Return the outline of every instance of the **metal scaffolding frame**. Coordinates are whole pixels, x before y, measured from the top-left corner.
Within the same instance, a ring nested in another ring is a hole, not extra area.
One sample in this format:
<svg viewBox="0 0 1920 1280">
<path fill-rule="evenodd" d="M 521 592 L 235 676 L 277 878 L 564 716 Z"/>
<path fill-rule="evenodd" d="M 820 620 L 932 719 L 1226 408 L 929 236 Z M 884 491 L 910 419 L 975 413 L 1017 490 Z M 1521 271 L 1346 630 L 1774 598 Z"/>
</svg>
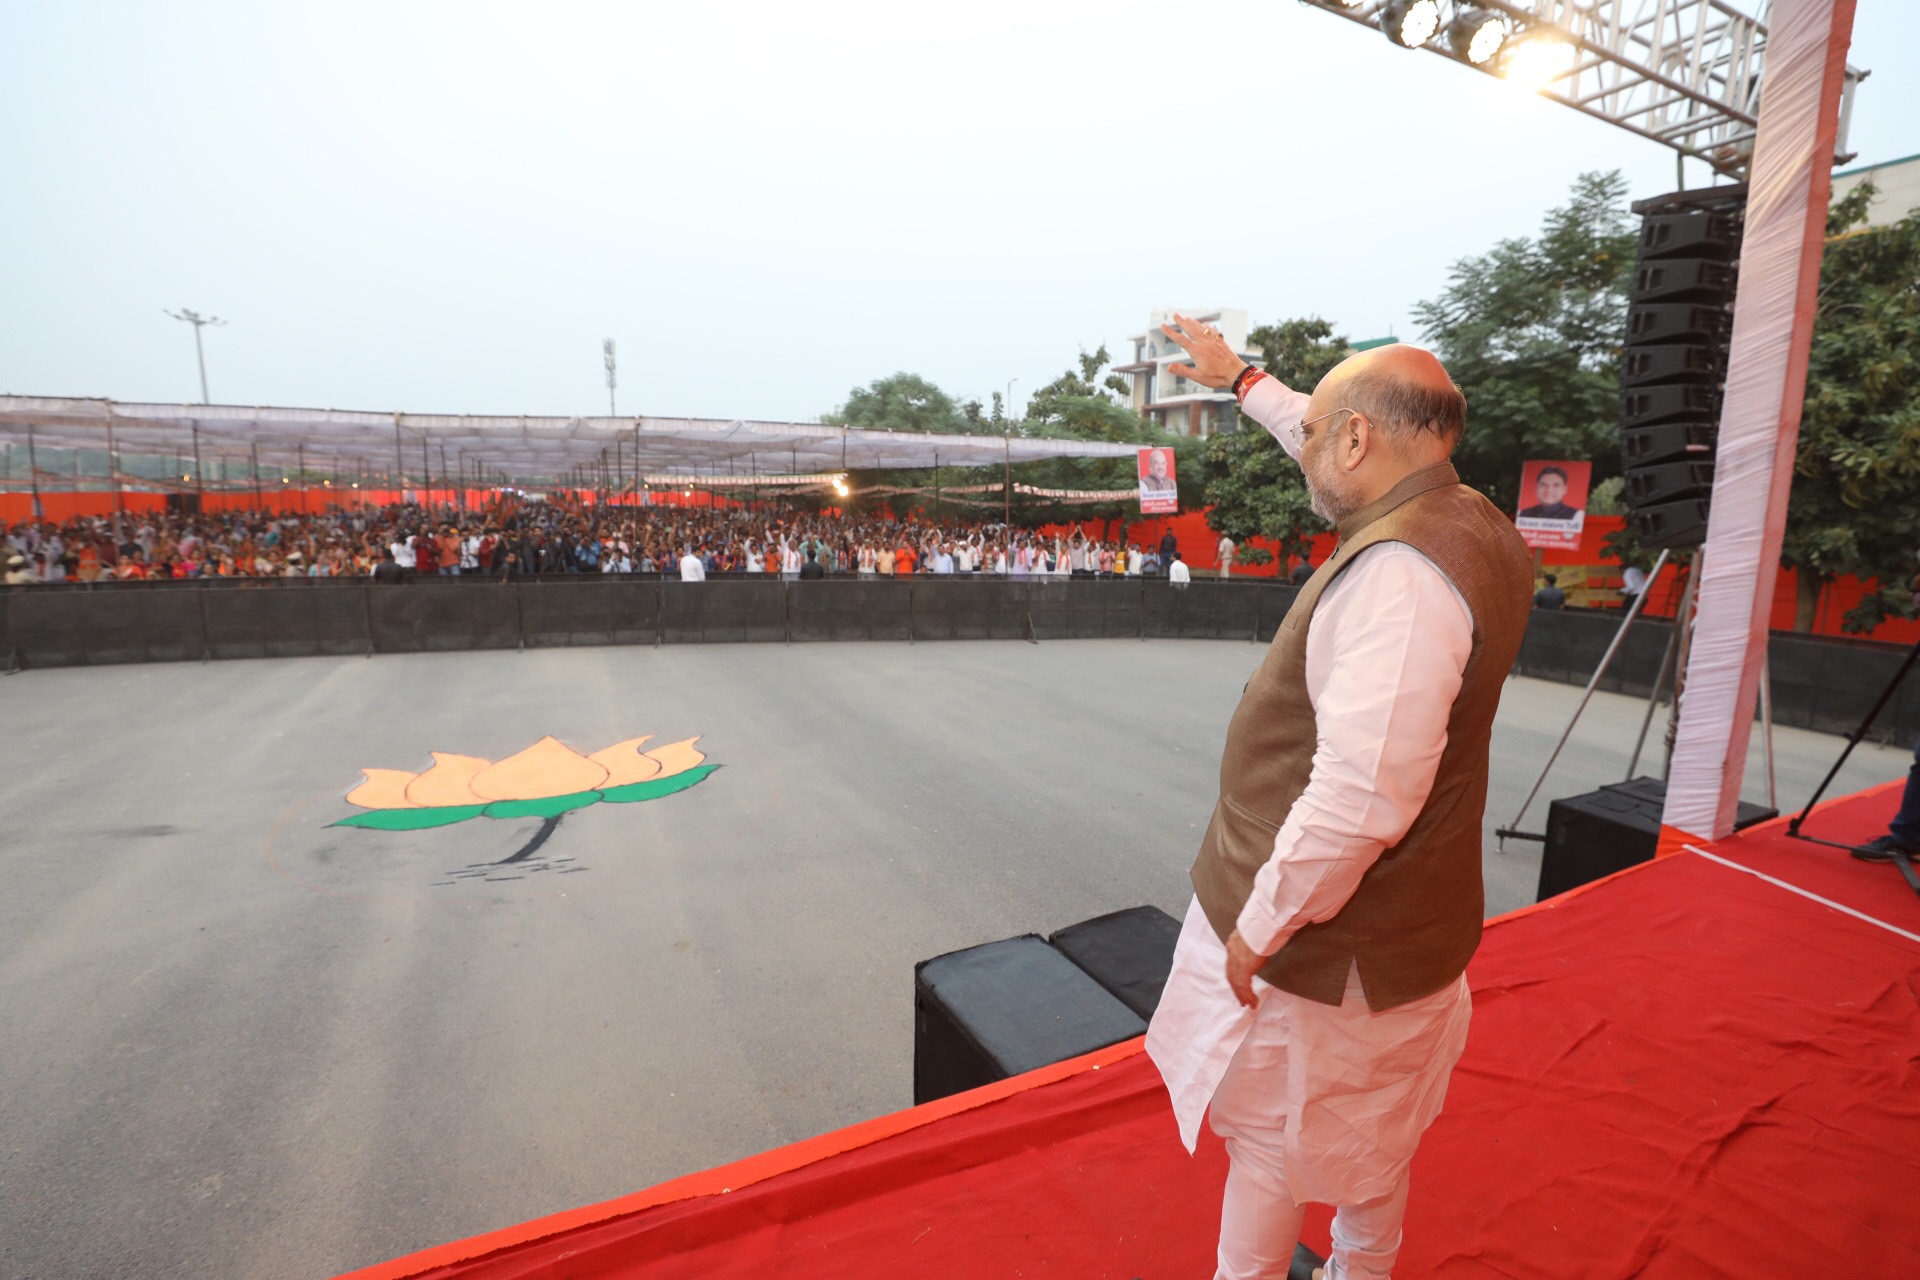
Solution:
<svg viewBox="0 0 1920 1280">
<path fill-rule="evenodd" d="M 1526 38 L 1556 36 L 1578 51 L 1569 71 L 1540 92 L 1547 98 L 1703 161 L 1720 174 L 1744 181 L 1751 159 L 1763 79 L 1767 3 L 1748 3 L 1751 14 L 1727 0 L 1442 0 L 1442 28 L 1423 48 L 1487 75 L 1500 76 L 1501 57 L 1477 66 L 1457 57 L 1445 39 L 1447 24 L 1464 8 L 1506 16 L 1513 28 L 1508 47 Z M 1364 0 L 1350 7 L 1339 0 L 1300 0 L 1306 4 L 1378 30 L 1388 0 Z M 1855 86 L 1869 74 L 1849 66 L 1842 96 L 1835 164 L 1851 159 L 1846 143 Z"/>
</svg>

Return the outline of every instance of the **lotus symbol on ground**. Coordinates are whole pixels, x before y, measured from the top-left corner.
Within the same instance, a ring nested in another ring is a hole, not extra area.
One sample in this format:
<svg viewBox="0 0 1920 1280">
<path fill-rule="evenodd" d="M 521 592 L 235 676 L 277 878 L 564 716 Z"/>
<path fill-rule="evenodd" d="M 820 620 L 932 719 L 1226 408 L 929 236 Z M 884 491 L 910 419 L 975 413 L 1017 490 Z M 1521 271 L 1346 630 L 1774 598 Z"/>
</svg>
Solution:
<svg viewBox="0 0 1920 1280">
<path fill-rule="evenodd" d="M 642 751 L 650 737 L 634 738 L 584 756 L 549 735 L 521 752 L 496 762 L 472 756 L 432 752 L 433 766 L 417 773 L 386 769 L 363 768 L 364 781 L 347 793 L 346 802 L 364 810 L 332 825 L 395 831 L 423 830 L 483 817 L 494 819 L 541 818 L 543 827 L 526 848 L 505 861 L 517 861 L 543 842 L 565 813 L 603 802 L 624 804 L 651 800 L 696 786 L 720 766 L 706 763 L 693 738 Z"/>
</svg>

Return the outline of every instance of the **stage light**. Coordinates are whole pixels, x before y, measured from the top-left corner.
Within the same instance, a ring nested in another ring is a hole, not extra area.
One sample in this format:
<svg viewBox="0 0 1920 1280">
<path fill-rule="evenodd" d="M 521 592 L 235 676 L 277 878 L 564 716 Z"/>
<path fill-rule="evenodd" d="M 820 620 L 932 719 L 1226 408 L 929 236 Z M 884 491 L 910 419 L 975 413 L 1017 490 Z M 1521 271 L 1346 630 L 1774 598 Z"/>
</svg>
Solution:
<svg viewBox="0 0 1920 1280">
<path fill-rule="evenodd" d="M 1540 91 L 1573 70 L 1576 54 L 1574 46 L 1554 37 L 1540 36 L 1508 44 L 1504 55 L 1501 73 L 1507 80 L 1528 91 Z"/>
<path fill-rule="evenodd" d="M 182 473 L 182 482 L 190 482 L 192 478 L 190 474 Z"/>
<path fill-rule="evenodd" d="M 1511 29 L 1507 19 L 1470 5 L 1461 5 L 1447 31 L 1449 42 L 1455 55 L 1476 66 L 1484 65 L 1496 56 L 1511 34 Z"/>
<path fill-rule="evenodd" d="M 1440 10 L 1438 0 L 1391 0 L 1380 10 L 1380 20 L 1383 31 L 1396 43 L 1409 48 L 1417 48 L 1431 39 L 1440 26 Z"/>
</svg>

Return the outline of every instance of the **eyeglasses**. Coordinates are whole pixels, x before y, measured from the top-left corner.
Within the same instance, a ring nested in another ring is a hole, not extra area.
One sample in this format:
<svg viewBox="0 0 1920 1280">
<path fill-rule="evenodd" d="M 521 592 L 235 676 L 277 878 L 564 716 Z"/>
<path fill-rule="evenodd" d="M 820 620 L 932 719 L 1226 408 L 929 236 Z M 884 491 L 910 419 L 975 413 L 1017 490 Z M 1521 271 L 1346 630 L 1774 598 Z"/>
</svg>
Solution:
<svg viewBox="0 0 1920 1280">
<path fill-rule="evenodd" d="M 1342 407 L 1301 423 L 1300 428 L 1304 440 L 1307 428 L 1336 414 L 1344 412 L 1348 413 L 1359 414 L 1360 411 L 1350 408 Z"/>
</svg>

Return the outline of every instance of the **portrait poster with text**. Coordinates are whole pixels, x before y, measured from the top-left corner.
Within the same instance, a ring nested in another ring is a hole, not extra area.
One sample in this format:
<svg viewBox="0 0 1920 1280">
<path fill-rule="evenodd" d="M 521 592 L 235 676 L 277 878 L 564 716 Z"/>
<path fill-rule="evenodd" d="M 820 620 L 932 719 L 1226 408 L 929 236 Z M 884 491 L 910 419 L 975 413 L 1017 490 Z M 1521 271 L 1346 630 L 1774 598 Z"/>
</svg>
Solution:
<svg viewBox="0 0 1920 1280">
<path fill-rule="evenodd" d="M 1540 460 L 1524 462 L 1516 526 L 1528 547 L 1547 549 L 1577 549 L 1580 543 L 1591 478 L 1591 462 L 1551 461 Z"/>
<path fill-rule="evenodd" d="M 1142 448 L 1138 451 L 1138 495 L 1142 513 L 1149 515 L 1178 513 L 1178 502 L 1174 450 L 1166 447 Z"/>
</svg>

